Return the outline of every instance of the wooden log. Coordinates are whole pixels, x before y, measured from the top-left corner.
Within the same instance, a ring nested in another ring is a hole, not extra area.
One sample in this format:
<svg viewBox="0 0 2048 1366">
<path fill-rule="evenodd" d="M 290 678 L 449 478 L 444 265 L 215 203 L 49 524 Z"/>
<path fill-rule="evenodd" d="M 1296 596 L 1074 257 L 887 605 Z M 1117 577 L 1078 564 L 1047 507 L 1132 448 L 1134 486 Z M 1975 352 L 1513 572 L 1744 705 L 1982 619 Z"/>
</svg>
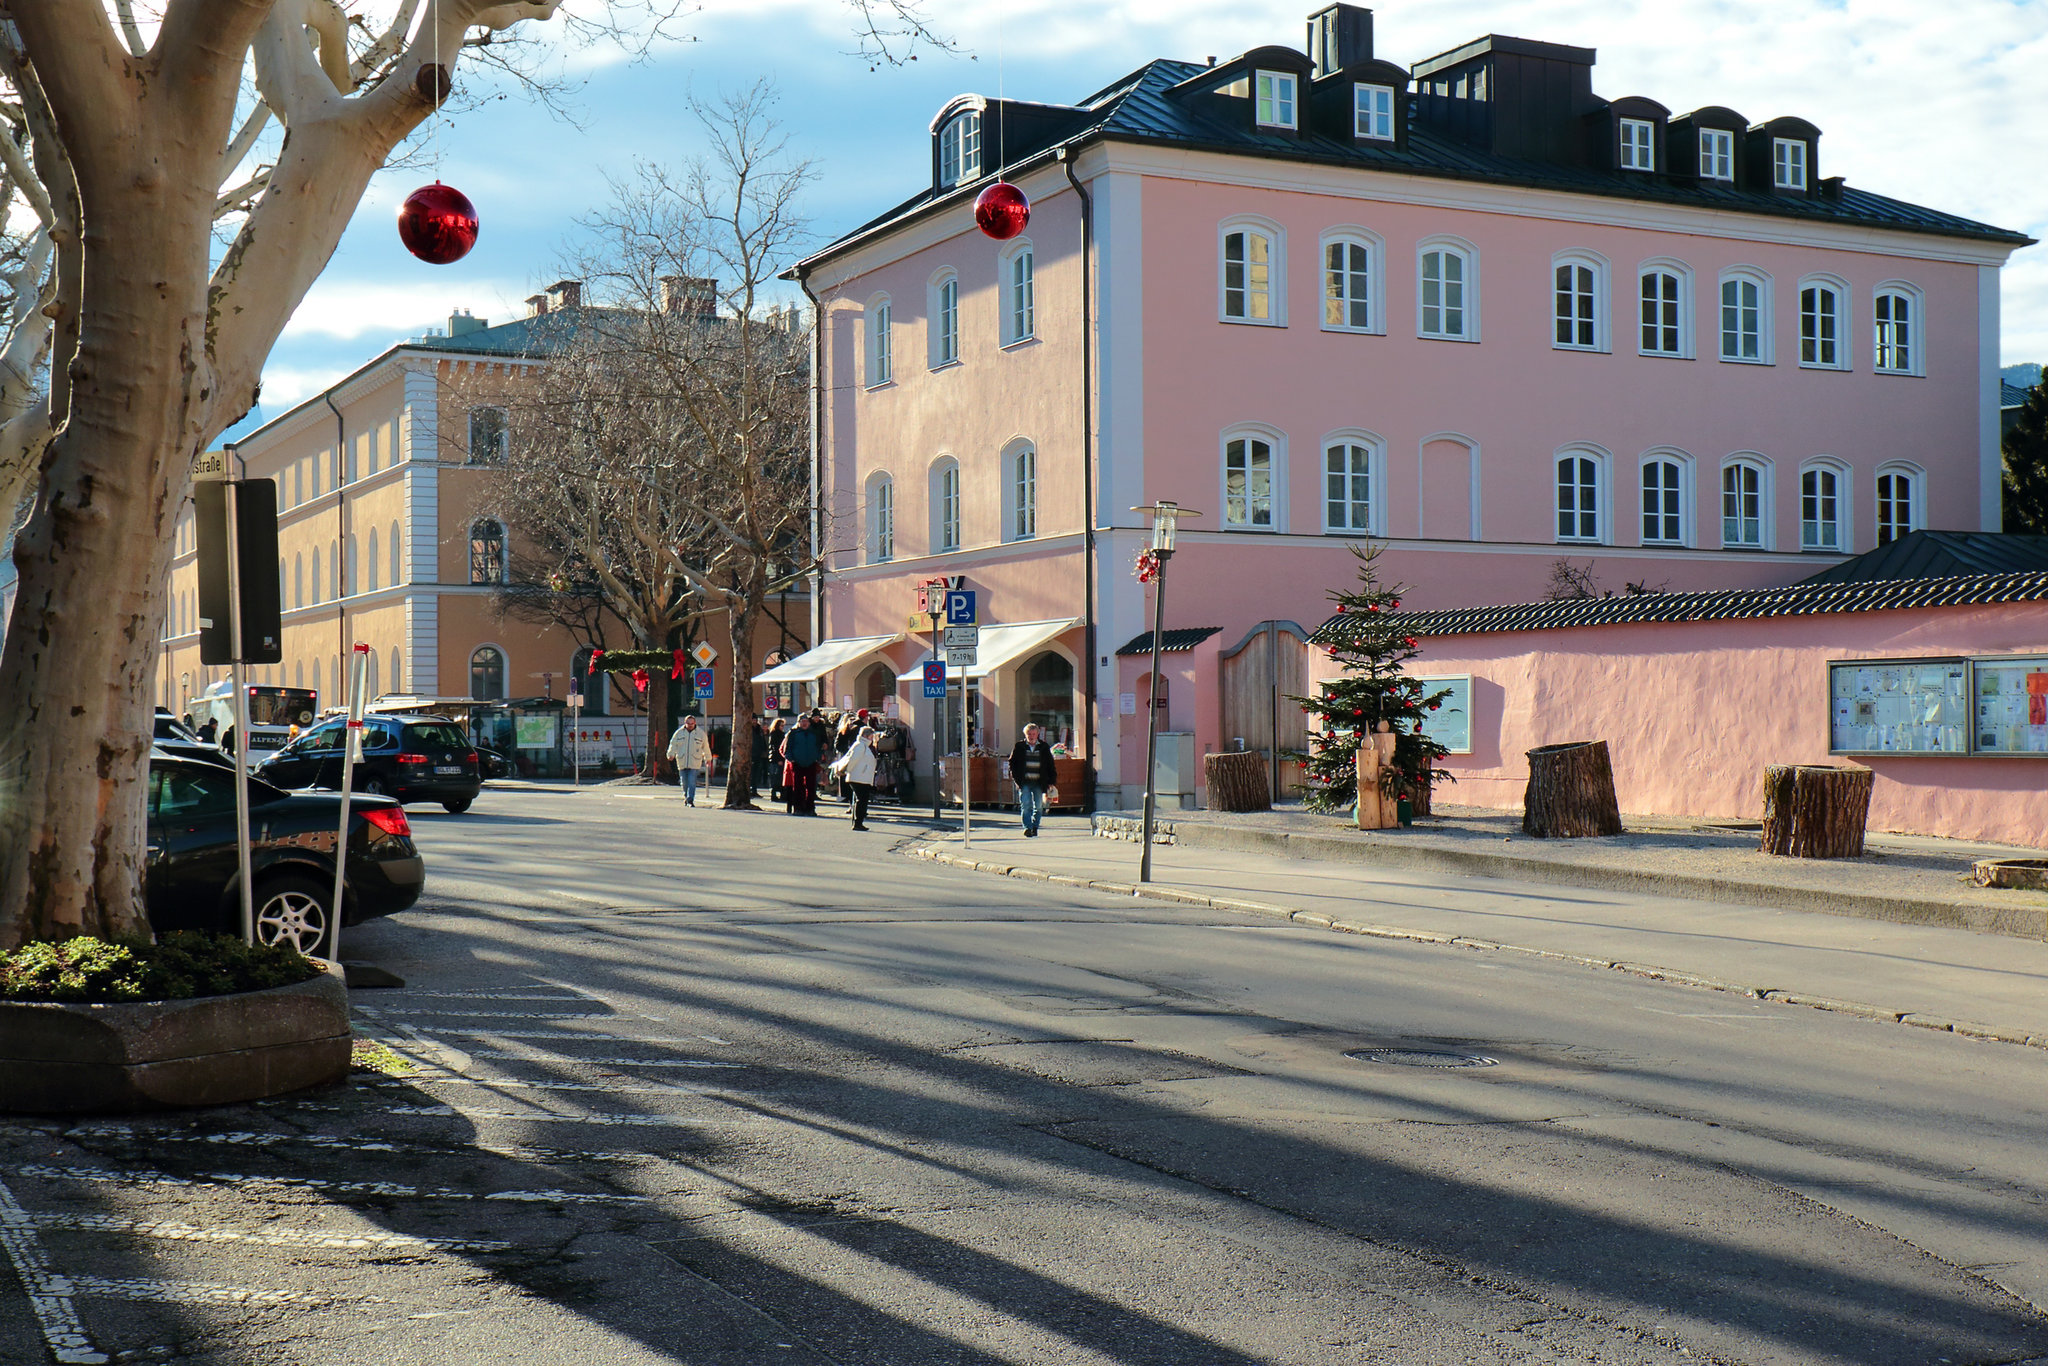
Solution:
<svg viewBox="0 0 2048 1366">
<path fill-rule="evenodd" d="M 1225 751 L 1207 754 L 1204 759 L 1208 809 L 1235 812 L 1263 811 L 1271 808 L 1270 775 L 1264 756 L 1256 751 Z"/>
<path fill-rule="evenodd" d="M 1873 775 L 1869 769 L 1823 765 L 1767 766 L 1764 777 L 1765 814 L 1759 850 L 1767 854 L 1805 858 L 1853 858 L 1863 853 Z"/>
<path fill-rule="evenodd" d="M 1398 827 L 1398 793 L 1385 791 L 1383 774 L 1392 761 L 1396 740 L 1388 723 L 1382 722 L 1380 732 L 1361 734 L 1357 757 L 1356 827 L 1360 829 L 1388 829 Z"/>
<path fill-rule="evenodd" d="M 1523 832 L 1539 838 L 1608 836 L 1623 833 L 1607 742 L 1595 741 L 1543 746 L 1526 752 L 1531 769 L 1525 791 Z"/>
</svg>

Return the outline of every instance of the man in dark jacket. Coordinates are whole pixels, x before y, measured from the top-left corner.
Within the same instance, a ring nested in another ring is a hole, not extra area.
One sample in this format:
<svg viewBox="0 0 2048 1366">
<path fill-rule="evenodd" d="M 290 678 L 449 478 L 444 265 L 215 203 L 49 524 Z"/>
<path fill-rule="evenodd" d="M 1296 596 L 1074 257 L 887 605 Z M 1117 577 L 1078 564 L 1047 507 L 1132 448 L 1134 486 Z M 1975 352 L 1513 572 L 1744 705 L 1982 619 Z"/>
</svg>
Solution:
<svg viewBox="0 0 2048 1366">
<path fill-rule="evenodd" d="M 1026 726 L 1010 757 L 1010 772 L 1016 788 L 1024 833 L 1027 838 L 1037 837 L 1046 803 L 1047 789 L 1054 783 L 1056 772 L 1051 746 L 1043 740 L 1040 726 L 1033 724 Z"/>
<path fill-rule="evenodd" d="M 788 734 L 783 743 L 782 756 L 786 762 L 785 775 L 786 812 L 790 814 L 815 815 L 817 766 L 824 754 L 819 731 L 808 714 L 799 714 L 795 727 Z"/>
</svg>

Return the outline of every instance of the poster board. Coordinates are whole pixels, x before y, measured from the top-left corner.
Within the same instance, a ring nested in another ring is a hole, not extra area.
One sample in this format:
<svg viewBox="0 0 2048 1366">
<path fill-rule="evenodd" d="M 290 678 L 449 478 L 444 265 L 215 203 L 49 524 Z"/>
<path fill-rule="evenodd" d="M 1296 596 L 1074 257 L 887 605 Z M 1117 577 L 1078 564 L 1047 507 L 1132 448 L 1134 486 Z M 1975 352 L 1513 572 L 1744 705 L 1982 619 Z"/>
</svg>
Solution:
<svg viewBox="0 0 2048 1366">
<path fill-rule="evenodd" d="M 1446 690 L 1449 694 L 1436 712 L 1424 711 L 1417 732 L 1439 742 L 1452 754 L 1470 754 L 1472 749 L 1471 702 L 1471 676 L 1420 677 L 1424 699 Z"/>
<path fill-rule="evenodd" d="M 1973 658 L 1946 657 L 1835 661 L 1829 663 L 1828 699 L 1831 755 L 2048 755 L 2048 656 Z"/>
<path fill-rule="evenodd" d="M 520 715 L 515 718 L 515 748 L 554 750 L 558 743 L 557 734 L 559 719 L 555 714 L 543 715 Z"/>
<path fill-rule="evenodd" d="M 1977 752 L 1991 754 L 2048 754 L 2048 657 L 1973 660 L 1974 746 Z"/>
</svg>

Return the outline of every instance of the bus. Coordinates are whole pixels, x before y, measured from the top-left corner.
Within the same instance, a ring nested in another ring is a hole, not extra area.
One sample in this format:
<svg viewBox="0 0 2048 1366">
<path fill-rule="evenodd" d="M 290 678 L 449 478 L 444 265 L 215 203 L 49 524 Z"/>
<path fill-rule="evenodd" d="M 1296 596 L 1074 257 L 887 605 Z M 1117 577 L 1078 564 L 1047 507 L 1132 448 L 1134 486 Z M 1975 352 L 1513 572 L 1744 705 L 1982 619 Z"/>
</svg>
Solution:
<svg viewBox="0 0 2048 1366">
<path fill-rule="evenodd" d="M 246 687 L 250 727 L 248 745 L 252 762 L 282 747 L 290 738 L 313 723 L 317 714 L 317 691 L 303 688 L 251 685 Z M 189 703 L 194 726 L 201 727 L 209 720 L 214 721 L 219 746 L 232 755 L 234 748 L 235 704 L 232 681 L 226 678 L 213 684 Z"/>
</svg>

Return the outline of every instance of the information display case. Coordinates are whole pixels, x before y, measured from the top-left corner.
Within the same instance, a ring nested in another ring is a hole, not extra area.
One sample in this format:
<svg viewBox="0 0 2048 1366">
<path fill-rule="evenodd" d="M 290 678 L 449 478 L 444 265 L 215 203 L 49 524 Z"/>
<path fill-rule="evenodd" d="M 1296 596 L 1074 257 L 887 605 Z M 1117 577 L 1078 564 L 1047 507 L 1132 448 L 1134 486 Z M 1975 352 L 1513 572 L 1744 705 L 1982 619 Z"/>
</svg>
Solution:
<svg viewBox="0 0 2048 1366">
<path fill-rule="evenodd" d="M 1840 755 L 1973 755 L 2048 754 L 2048 658 L 1922 658 L 1834 661 L 1829 663 L 1830 753 Z"/>
<path fill-rule="evenodd" d="M 2048 657 L 1974 661 L 1975 747 L 1979 753 L 2008 754 L 2048 754 Z"/>
<path fill-rule="evenodd" d="M 1469 754 L 1472 749 L 1471 708 L 1471 675 L 1447 677 L 1421 677 L 1422 697 L 1427 698 L 1448 690 L 1437 712 L 1424 712 L 1417 731 L 1441 744 L 1452 754 Z"/>
</svg>

